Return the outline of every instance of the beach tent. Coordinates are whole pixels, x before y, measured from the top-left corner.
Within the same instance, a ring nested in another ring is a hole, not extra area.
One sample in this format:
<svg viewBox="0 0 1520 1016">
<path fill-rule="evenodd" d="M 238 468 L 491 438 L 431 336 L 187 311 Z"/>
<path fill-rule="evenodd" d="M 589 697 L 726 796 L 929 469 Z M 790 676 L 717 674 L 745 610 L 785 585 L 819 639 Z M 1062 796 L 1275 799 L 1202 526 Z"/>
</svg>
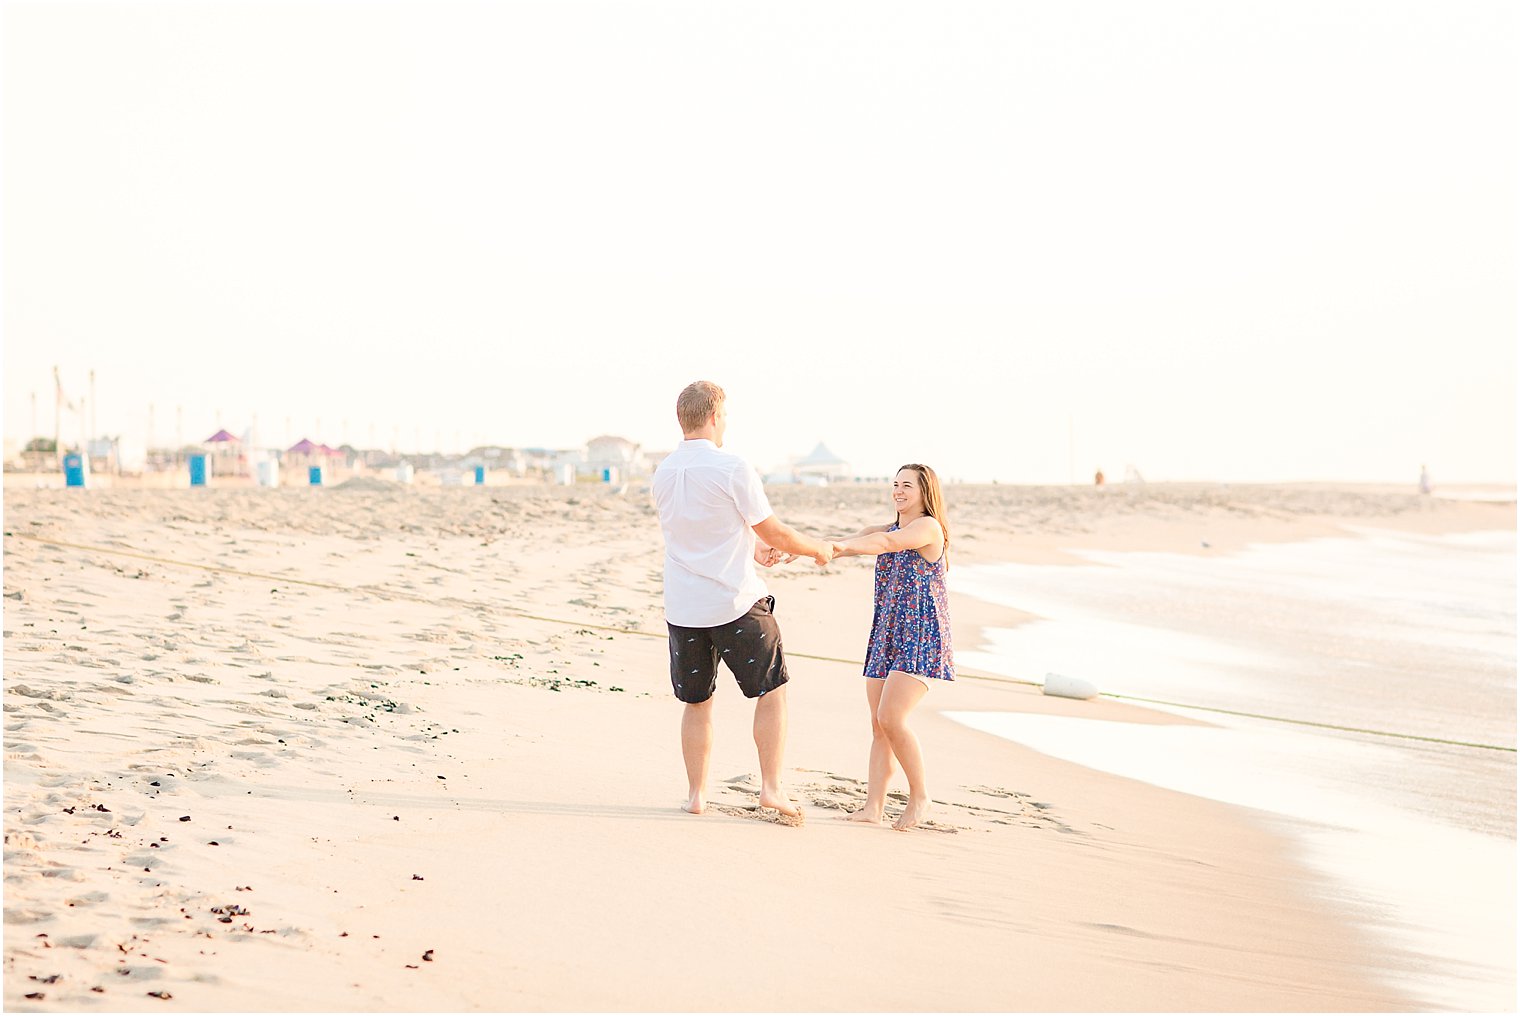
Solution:
<svg viewBox="0 0 1520 1016">
<path fill-rule="evenodd" d="M 349 460 L 349 453 L 343 448 L 333 448 L 323 443 L 318 448 L 316 452 L 324 458 L 323 465 L 329 468 L 347 467 Z"/>
<path fill-rule="evenodd" d="M 828 480 L 844 479 L 849 477 L 850 471 L 848 463 L 841 459 L 820 442 L 810 454 L 794 463 L 794 469 L 800 478 L 820 478 Z"/>
<path fill-rule="evenodd" d="M 614 470 L 616 475 L 623 478 L 640 473 L 638 462 L 640 446 L 636 443 L 624 438 L 612 435 L 601 435 L 590 440 L 587 444 L 584 459 L 577 471 L 586 472 L 595 477 L 601 477 L 608 468 Z"/>
<path fill-rule="evenodd" d="M 327 460 L 322 450 L 323 446 L 304 438 L 286 450 L 284 457 L 284 467 L 303 471 L 312 466 L 327 466 Z"/>
<path fill-rule="evenodd" d="M 236 475 L 245 475 L 247 471 L 247 463 L 243 450 L 243 445 L 240 439 L 225 429 L 221 429 L 202 443 L 210 452 L 214 462 L 213 469 L 215 475 L 223 476 Z"/>
</svg>

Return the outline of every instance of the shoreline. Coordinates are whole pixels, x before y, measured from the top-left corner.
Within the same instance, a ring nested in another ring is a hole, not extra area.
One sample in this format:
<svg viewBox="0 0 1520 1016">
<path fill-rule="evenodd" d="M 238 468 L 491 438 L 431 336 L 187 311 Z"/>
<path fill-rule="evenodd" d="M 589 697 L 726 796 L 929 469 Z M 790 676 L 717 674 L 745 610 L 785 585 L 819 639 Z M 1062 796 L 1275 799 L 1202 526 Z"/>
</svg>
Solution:
<svg viewBox="0 0 1520 1016">
<path fill-rule="evenodd" d="M 1470 529 L 1435 537 L 1427 524 L 1395 528 L 1359 524 L 1300 543 L 1253 542 L 1214 563 L 1156 551 L 1080 553 L 1088 567 L 989 565 L 968 575 L 971 593 L 1039 610 L 1054 624 L 1029 633 L 1020 629 L 1035 615 L 1022 611 L 1016 625 L 983 630 L 990 644 L 967 655 L 973 665 L 1013 674 L 1007 660 L 1041 672 L 1056 658 L 1117 700 L 1151 707 L 1198 725 L 1156 730 L 1089 718 L 958 712 L 953 719 L 1077 764 L 1261 812 L 1326 883 L 1326 895 L 1351 900 L 1359 921 L 1381 941 L 1387 977 L 1411 990 L 1424 1006 L 1461 1011 L 1508 1011 L 1515 1006 L 1514 911 L 1503 906 L 1514 890 L 1514 654 L 1472 635 L 1463 641 L 1462 684 L 1495 692 L 1493 667 L 1508 674 L 1508 705 L 1495 700 L 1496 718 L 1509 717 L 1509 730 L 1485 725 L 1477 741 L 1452 739 L 1460 707 L 1440 708 L 1441 690 L 1387 710 L 1373 696 L 1344 701 L 1356 681 L 1337 694 L 1296 699 L 1292 680 L 1276 684 L 1277 709 L 1263 716 L 1246 701 L 1263 642 L 1231 591 L 1255 587 L 1274 631 L 1282 631 L 1292 598 L 1310 602 L 1310 585 L 1291 595 L 1279 584 L 1295 574 L 1285 563 L 1313 567 L 1297 580 L 1337 590 L 1354 574 L 1410 573 L 1398 592 L 1384 579 L 1375 602 L 1383 611 L 1416 596 L 1422 612 L 1385 623 L 1408 629 L 1402 641 L 1441 646 L 1450 632 L 1422 616 L 1477 618 L 1513 632 L 1514 529 Z M 1155 614 L 1134 597 L 1141 589 L 1165 603 L 1214 590 L 1214 611 Z M 1332 688 L 1355 677 L 1355 666 L 1336 672 L 1326 658 L 1284 656 L 1275 665 L 1315 673 Z M 1377 659 L 1355 641 L 1340 647 L 1355 662 L 1396 681 L 1397 641 Z M 1130 627 L 1133 653 L 1070 653 L 1076 646 L 1120 639 Z M 1485 556 L 1483 590 L 1451 584 L 1471 572 L 1479 553 Z M 1206 622 L 1221 611 L 1237 614 L 1238 634 L 1223 633 Z M 1164 671 L 1192 686 L 1167 693 L 1147 687 Z M 1507 621 L 1483 608 L 1492 595 L 1509 602 Z M 1400 719 L 1419 719 L 1421 732 L 1399 735 Z M 1343 628 L 1327 648 L 1354 636 Z M 1404 784 L 1400 793 L 1383 789 L 1388 780 Z M 1435 669 L 1421 673 L 1421 684 L 1440 675 Z M 1189 661 L 1210 660 L 1205 675 Z M 1436 656 L 1410 666 L 1424 672 Z M 1335 597 L 1321 588 L 1314 603 Z"/>
<path fill-rule="evenodd" d="M 749 708 L 720 678 L 711 814 L 680 814 L 680 762 L 662 644 L 588 625 L 659 630 L 658 535 L 640 498 L 574 488 L 340 492 L 316 502 L 299 492 L 104 492 L 92 498 L 6 489 L 6 1007 L 13 1009 L 828 1009 L 1413 1009 L 1416 1004 L 1374 981 L 1376 947 L 1325 899 L 1279 838 L 1241 810 L 1067 764 L 956 724 L 939 710 L 989 708 L 1177 725 L 1180 718 L 1120 703 L 1055 700 L 1026 688 L 964 679 L 923 712 L 919 731 L 933 764 L 937 826 L 907 835 L 837 821 L 860 796 L 867 736 L 858 671 L 801 654 L 856 659 L 869 621 L 869 567 L 790 567 L 767 575 L 793 653 L 788 782 L 809 816 L 800 831 L 755 822 Z M 778 515 L 802 529 L 872 516 L 878 494 L 773 490 Z M 693 966 L 658 943 L 685 940 L 719 935 L 751 965 L 781 973 L 758 981 L 718 962 Z M 997 512 L 970 504 L 958 524 L 974 561 L 1005 545 Z M 923 937 L 951 945 L 927 977 L 882 983 L 879 970 L 921 966 Z M 13 537 L 15 533 L 188 563 L 181 567 Z M 1181 541 L 1195 510 L 1152 504 Z M 982 620 L 955 600 L 957 631 Z M 767 856 L 763 889 L 746 857 Z"/>
</svg>

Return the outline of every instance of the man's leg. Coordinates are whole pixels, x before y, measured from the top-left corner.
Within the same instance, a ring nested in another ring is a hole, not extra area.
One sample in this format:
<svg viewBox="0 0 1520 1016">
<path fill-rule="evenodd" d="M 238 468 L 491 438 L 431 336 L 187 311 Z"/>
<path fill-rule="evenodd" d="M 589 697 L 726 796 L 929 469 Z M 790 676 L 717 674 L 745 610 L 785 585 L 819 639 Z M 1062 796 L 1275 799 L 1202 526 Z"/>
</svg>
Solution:
<svg viewBox="0 0 1520 1016">
<path fill-rule="evenodd" d="M 709 771 L 710 757 L 713 740 L 712 713 L 712 698 L 700 703 L 684 705 L 681 728 L 682 750 L 689 782 L 689 798 L 683 809 L 693 814 L 701 814 L 705 807 L 705 792 Z"/>
<path fill-rule="evenodd" d="M 786 686 L 782 685 L 760 696 L 756 704 L 753 732 L 758 751 L 761 771 L 761 788 L 759 802 L 762 807 L 772 808 L 788 816 L 800 816 L 800 810 L 786 795 L 781 786 L 781 773 L 787 728 Z"/>
</svg>

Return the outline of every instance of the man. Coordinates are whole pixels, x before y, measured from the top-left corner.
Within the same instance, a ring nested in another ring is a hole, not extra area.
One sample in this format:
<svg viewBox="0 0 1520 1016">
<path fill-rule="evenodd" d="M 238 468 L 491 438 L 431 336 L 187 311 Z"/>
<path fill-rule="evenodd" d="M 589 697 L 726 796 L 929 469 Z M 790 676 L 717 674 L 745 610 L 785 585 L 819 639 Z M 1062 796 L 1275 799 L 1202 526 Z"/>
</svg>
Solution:
<svg viewBox="0 0 1520 1016">
<path fill-rule="evenodd" d="M 726 426 L 725 394 L 718 385 L 700 380 L 687 386 L 677 398 L 677 417 L 684 435 L 680 446 L 660 463 L 651 486 L 665 541 L 664 590 L 673 689 L 684 706 L 681 731 L 682 749 L 689 782 L 688 813 L 703 813 L 712 742 L 712 702 L 719 659 L 729 667 L 746 698 L 757 699 L 753 727 L 761 772 L 760 805 L 796 819 L 801 813 L 781 788 L 781 772 L 787 723 L 785 685 L 788 680 L 779 629 L 772 613 L 774 602 L 754 568 L 756 562 L 769 568 L 785 555 L 813 557 L 820 566 L 832 558 L 832 544 L 799 535 L 773 515 L 756 470 L 737 455 L 721 450 Z"/>
</svg>

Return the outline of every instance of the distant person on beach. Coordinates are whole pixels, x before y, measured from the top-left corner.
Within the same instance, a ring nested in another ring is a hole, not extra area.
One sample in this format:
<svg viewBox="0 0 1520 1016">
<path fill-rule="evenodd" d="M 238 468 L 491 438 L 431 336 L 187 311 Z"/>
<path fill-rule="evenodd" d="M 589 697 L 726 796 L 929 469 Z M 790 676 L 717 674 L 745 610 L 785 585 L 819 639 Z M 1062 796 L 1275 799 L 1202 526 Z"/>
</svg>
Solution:
<svg viewBox="0 0 1520 1016">
<path fill-rule="evenodd" d="M 949 536 L 941 484 L 935 472 L 926 465 L 911 463 L 900 467 L 891 485 L 891 503 L 897 519 L 888 525 L 870 527 L 833 544 L 834 556 L 875 555 L 874 611 L 864 670 L 872 730 L 866 804 L 850 816 L 850 820 L 879 824 L 884 819 L 886 794 L 896 763 L 900 764 L 909 784 L 909 802 L 893 825 L 898 830 L 909 830 L 924 821 L 930 806 L 921 746 L 908 724 L 909 717 L 931 688 L 954 680 L 951 631 L 946 588 Z"/>
<path fill-rule="evenodd" d="M 1105 482 L 1105 476 L 1102 470 L 1099 469 L 1095 472 L 1094 481 L 1095 486 L 1103 486 Z"/>
<path fill-rule="evenodd" d="M 1420 493 L 1426 495 L 1430 494 L 1432 489 L 1430 477 L 1426 466 L 1422 464 L 1419 479 L 1419 489 Z"/>
<path fill-rule="evenodd" d="M 695 381 L 682 390 L 675 405 L 684 440 L 657 468 L 651 485 L 664 537 L 664 594 L 672 683 L 676 697 L 685 704 L 681 728 L 682 751 L 689 782 L 686 812 L 703 813 L 713 737 L 712 704 L 719 659 L 726 663 L 746 698 L 756 699 L 753 730 L 761 772 L 759 804 L 795 821 L 802 813 L 782 790 L 781 773 L 787 726 L 786 684 L 788 679 L 779 628 L 773 614 L 775 601 L 754 568 L 805 555 L 826 566 L 833 555 L 831 544 L 804 536 L 780 521 L 772 511 L 755 468 L 738 456 L 721 450 L 726 428 L 726 393 L 713 382 Z"/>
</svg>

